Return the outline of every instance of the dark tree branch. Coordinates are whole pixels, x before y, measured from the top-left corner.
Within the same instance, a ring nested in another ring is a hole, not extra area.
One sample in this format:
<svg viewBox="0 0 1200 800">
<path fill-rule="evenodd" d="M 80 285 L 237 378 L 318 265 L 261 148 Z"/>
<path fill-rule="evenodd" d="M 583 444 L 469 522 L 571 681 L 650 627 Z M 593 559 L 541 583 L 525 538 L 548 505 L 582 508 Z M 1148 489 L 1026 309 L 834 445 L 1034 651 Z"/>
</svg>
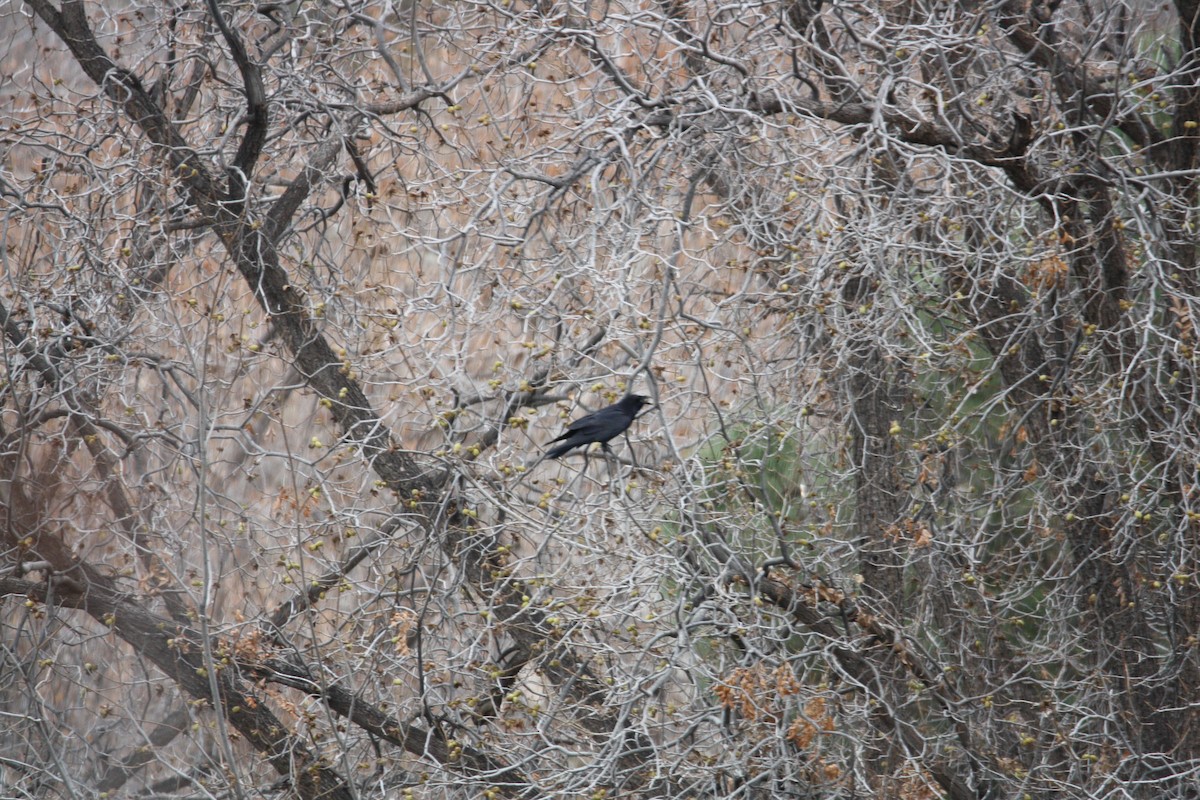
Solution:
<svg viewBox="0 0 1200 800">
<path fill-rule="evenodd" d="M 246 107 L 247 127 L 232 165 L 227 193 L 234 206 L 235 213 L 240 213 L 244 206 L 255 166 L 266 140 L 269 120 L 266 95 L 259 66 L 251 61 L 239 36 L 229 25 L 218 8 L 216 0 L 206 0 L 207 7 L 223 37 L 242 76 Z"/>
<path fill-rule="evenodd" d="M 280 775 L 292 777 L 297 793 L 306 800 L 350 800 L 354 797 L 340 777 L 299 739 L 286 733 L 287 727 L 268 707 L 266 701 L 249 692 L 232 671 L 204 661 L 202 639 L 196 631 L 151 613 L 122 595 L 107 581 L 98 577 L 95 570 L 80 564 L 89 579 L 81 591 L 68 593 L 50 591 L 48 584 L 0 578 L 0 595 L 20 594 L 41 603 L 52 602 L 64 607 L 81 609 L 110 629 L 174 680 L 185 693 L 196 699 L 217 703 L 218 709 L 255 749 L 264 754 Z M 216 678 L 219 696 L 211 697 L 209 674 L 211 669 L 220 669 Z"/>
<path fill-rule="evenodd" d="M 185 591 L 167 577 L 171 574 L 157 554 L 157 545 L 149 534 L 150 527 L 147 520 L 126 493 L 120 479 L 120 460 L 106 447 L 101 424 L 94 409 L 87 407 L 72 388 L 64 383 L 60 372 L 47 356 L 36 348 L 33 341 L 13 318 L 4 304 L 0 301 L 0 330 L 47 386 L 51 388 L 66 407 L 71 428 L 87 449 L 104 486 L 106 500 L 115 517 L 116 525 L 128 541 L 132 543 L 148 574 L 157 583 L 168 611 L 178 622 L 193 616 L 195 609 L 188 601 Z"/>
<path fill-rule="evenodd" d="M 1063 108 L 1072 114 L 1074 109 L 1088 108 L 1100 123 L 1114 122 L 1117 128 L 1141 148 L 1145 148 L 1162 164 L 1165 153 L 1158 146 L 1164 143 L 1164 137 L 1147 118 L 1134 111 L 1120 108 L 1119 99 L 1113 88 L 1103 86 L 1088 74 L 1083 64 L 1073 62 L 1061 49 L 1053 48 L 1038 36 L 1035 28 L 1045 24 L 1034 19 L 1030 4 L 1016 0 L 1008 0 L 999 7 L 998 21 L 1013 43 L 1049 75 L 1063 101 Z"/>
<path fill-rule="evenodd" d="M 179 178 L 188 189 L 192 200 L 206 217 L 216 220 L 219 216 L 221 194 L 214 179 L 197 155 L 142 84 L 139 78 L 127 69 L 116 64 L 98 44 L 87 20 L 85 4 L 80 0 L 64 0 L 61 12 L 55 9 L 48 0 L 25 0 L 70 50 L 86 75 L 103 90 L 152 141 L 159 146 Z"/>
</svg>

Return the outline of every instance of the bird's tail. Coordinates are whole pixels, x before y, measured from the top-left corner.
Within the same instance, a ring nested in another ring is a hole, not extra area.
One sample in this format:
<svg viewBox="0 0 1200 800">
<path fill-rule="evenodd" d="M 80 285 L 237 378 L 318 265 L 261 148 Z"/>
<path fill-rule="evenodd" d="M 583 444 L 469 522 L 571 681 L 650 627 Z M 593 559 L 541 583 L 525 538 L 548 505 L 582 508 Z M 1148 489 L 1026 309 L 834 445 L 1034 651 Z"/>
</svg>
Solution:
<svg viewBox="0 0 1200 800">
<path fill-rule="evenodd" d="M 555 447 L 549 450 L 544 454 L 543 459 L 556 459 L 578 445 L 574 443 L 567 443 Z"/>
</svg>

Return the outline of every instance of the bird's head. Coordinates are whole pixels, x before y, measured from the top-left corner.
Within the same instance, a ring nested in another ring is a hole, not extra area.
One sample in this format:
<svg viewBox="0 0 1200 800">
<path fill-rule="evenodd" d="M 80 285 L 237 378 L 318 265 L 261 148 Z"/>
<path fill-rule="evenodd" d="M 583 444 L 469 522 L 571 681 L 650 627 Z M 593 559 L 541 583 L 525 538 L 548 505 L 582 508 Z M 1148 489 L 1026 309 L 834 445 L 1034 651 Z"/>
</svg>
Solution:
<svg viewBox="0 0 1200 800">
<path fill-rule="evenodd" d="M 651 402 L 648 397 L 638 394 L 630 394 L 622 399 L 621 404 L 636 414 L 643 406 Z"/>
</svg>

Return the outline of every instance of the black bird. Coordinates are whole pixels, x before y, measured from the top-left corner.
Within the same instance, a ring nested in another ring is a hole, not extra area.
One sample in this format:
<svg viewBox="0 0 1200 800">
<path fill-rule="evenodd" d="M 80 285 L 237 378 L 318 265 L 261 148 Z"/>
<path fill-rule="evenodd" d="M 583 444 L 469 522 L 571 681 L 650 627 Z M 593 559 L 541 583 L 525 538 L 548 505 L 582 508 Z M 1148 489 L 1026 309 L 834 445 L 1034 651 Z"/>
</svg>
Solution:
<svg viewBox="0 0 1200 800">
<path fill-rule="evenodd" d="M 650 401 L 646 396 L 631 394 L 626 396 L 616 403 L 596 411 L 570 423 L 565 432 L 551 442 L 563 442 L 547 451 L 543 458 L 556 459 L 576 447 L 585 447 L 595 442 L 600 442 L 604 451 L 610 452 L 608 441 L 627 430 L 643 406 Z"/>
</svg>

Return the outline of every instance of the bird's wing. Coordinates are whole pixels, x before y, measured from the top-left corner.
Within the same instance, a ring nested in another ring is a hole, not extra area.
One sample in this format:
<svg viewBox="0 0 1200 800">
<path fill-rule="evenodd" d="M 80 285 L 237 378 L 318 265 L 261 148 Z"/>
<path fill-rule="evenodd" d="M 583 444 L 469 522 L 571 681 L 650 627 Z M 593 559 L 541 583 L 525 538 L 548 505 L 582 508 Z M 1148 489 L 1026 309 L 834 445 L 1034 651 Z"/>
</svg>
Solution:
<svg viewBox="0 0 1200 800">
<path fill-rule="evenodd" d="M 568 428 L 569 434 L 589 437 L 601 434 L 624 422 L 624 414 L 614 413 L 613 409 L 605 408 L 573 422 Z"/>
<path fill-rule="evenodd" d="M 569 423 L 564 431 L 556 440 L 565 438 L 574 434 L 591 430 L 597 420 L 606 408 L 586 415 Z"/>
<path fill-rule="evenodd" d="M 582 420 L 577 420 L 569 424 L 561 434 L 550 441 L 550 443 L 561 441 L 575 435 L 578 431 L 578 423 L 584 421 Z"/>
</svg>

